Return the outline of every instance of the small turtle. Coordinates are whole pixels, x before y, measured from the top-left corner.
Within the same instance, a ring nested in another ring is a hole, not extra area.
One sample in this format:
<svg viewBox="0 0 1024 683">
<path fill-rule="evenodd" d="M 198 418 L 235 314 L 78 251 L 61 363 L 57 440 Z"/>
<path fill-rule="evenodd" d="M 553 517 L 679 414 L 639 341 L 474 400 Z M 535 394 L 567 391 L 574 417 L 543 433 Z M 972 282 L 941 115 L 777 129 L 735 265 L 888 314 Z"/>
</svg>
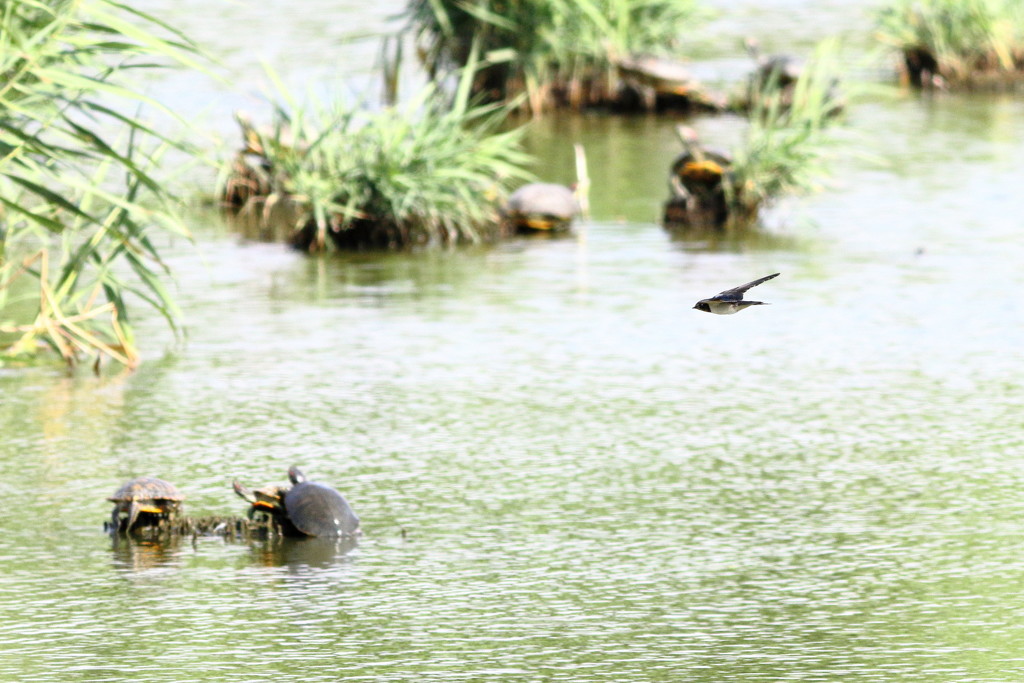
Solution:
<svg viewBox="0 0 1024 683">
<path fill-rule="evenodd" d="M 664 221 L 669 224 L 722 225 L 728 218 L 725 184 L 731 181 L 732 158 L 727 152 L 706 148 L 700 142 L 695 130 L 685 126 L 678 126 L 677 132 L 685 150 L 673 162 L 670 172 L 669 183 L 671 195 L 665 206 Z"/>
<path fill-rule="evenodd" d="M 617 59 L 614 63 L 624 86 L 638 95 L 644 108 L 648 110 L 654 110 L 661 99 L 667 103 L 675 102 L 701 106 L 717 111 L 724 110 L 726 103 L 722 96 L 708 92 L 693 76 L 685 63 L 674 59 L 649 55 L 632 55 Z"/>
<path fill-rule="evenodd" d="M 180 511 L 184 497 L 173 484 L 158 478 L 142 476 L 132 479 L 121 486 L 108 500 L 115 503 L 111 518 L 112 529 L 116 532 L 130 533 L 142 514 L 157 516 L 158 523 L 176 516 Z M 126 519 L 121 518 L 122 513 L 126 514 Z"/>
<path fill-rule="evenodd" d="M 732 166 L 732 158 L 727 152 L 710 148 L 705 148 L 700 142 L 696 132 L 692 128 L 685 126 L 677 126 L 677 133 L 683 144 L 684 150 L 673 162 L 670 175 L 670 189 L 675 197 L 680 197 L 695 193 L 716 191 Z"/>
<path fill-rule="evenodd" d="M 567 186 L 551 183 L 530 183 L 519 188 L 510 196 L 506 206 L 506 217 L 517 230 L 560 230 L 568 228 L 579 207 L 574 191 Z"/>
<path fill-rule="evenodd" d="M 748 53 L 755 62 L 757 66 L 751 82 L 760 90 L 765 88 L 770 82 L 780 89 L 790 88 L 801 76 L 805 68 L 804 60 L 788 54 L 765 55 L 761 53 L 759 44 L 754 38 L 749 38 L 744 42 Z"/>
<path fill-rule="evenodd" d="M 644 108 L 649 111 L 656 108 L 659 96 L 689 99 L 700 91 L 689 70 L 684 63 L 664 58 L 645 55 L 636 55 L 619 59 L 615 63 L 624 86 L 632 90 L 639 96 Z"/>
<path fill-rule="evenodd" d="M 322 483 L 309 481 L 297 466 L 292 466 L 287 473 L 292 484 L 291 488 L 272 486 L 251 491 L 237 481 L 233 482 L 234 492 L 251 504 L 250 516 L 261 512 L 269 515 L 279 523 L 284 534 L 289 535 L 328 537 L 353 536 L 360 534 L 360 520 L 344 497 L 334 488 Z"/>
<path fill-rule="evenodd" d="M 236 494 L 251 504 L 247 515 L 251 520 L 261 513 L 269 516 L 278 521 L 287 521 L 283 503 L 284 495 L 288 492 L 288 487 L 268 486 L 258 489 L 252 490 L 242 484 L 238 480 L 233 480 L 233 488 Z"/>
</svg>

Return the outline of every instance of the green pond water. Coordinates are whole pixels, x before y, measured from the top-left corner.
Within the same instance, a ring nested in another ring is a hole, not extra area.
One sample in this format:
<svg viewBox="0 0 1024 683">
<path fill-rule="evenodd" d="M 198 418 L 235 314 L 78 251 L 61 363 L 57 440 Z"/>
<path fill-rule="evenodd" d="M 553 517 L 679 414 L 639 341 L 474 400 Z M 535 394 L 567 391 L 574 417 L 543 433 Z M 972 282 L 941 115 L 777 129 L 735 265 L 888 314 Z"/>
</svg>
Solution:
<svg viewBox="0 0 1024 683">
<path fill-rule="evenodd" d="M 698 681 L 1015 682 L 1024 680 L 1024 310 L 1018 292 L 1024 284 L 1024 99 L 1010 95 L 917 97 L 885 88 L 848 113 L 851 133 L 825 192 L 771 208 L 762 233 L 747 239 L 689 239 L 669 235 L 656 223 L 668 165 L 678 149 L 671 118 L 552 117 L 534 128 L 529 141 L 552 180 L 572 181 L 571 141 L 586 144 L 593 181 L 593 218 L 564 240 L 516 239 L 496 247 L 390 255 L 334 255 L 313 260 L 279 245 L 243 241 L 208 216 L 194 217 L 198 245 L 166 242 L 190 336 L 177 346 L 151 313 L 138 326 L 146 361 L 137 372 L 66 375 L 60 368 L 0 369 L 0 681 Z M 341 489 L 364 521 L 357 545 L 315 541 L 247 544 L 206 537 L 163 546 L 114 542 L 102 532 L 113 491 L 127 478 L 146 473 L 176 482 L 192 515 L 242 513 L 230 482 L 282 483 L 289 464 Z M 336 37 L 321 23 L 330 3 L 314 2 L 306 19 L 225 6 L 218 18 L 200 14 L 203 3 L 149 3 L 149 10 L 201 35 L 250 36 L 263 25 L 292 79 L 317 74 Z M 863 19 L 866 4 L 842 11 L 795 1 L 740 7 L 712 24 L 713 36 L 760 34 L 778 47 L 790 29 L 802 45 Z M 696 300 L 776 270 L 783 275 L 752 291 L 768 305 L 723 318 L 691 310 Z M 743 122 L 726 117 L 691 121 L 708 139 L 729 142 Z M 238 70 L 258 69 L 258 44 L 226 46 Z M 702 65 L 726 73 L 743 65 L 729 43 Z M 180 91 L 179 76 L 154 86 L 182 92 L 184 110 L 207 86 Z M 373 28 L 394 8 L 349 11 Z"/>
</svg>

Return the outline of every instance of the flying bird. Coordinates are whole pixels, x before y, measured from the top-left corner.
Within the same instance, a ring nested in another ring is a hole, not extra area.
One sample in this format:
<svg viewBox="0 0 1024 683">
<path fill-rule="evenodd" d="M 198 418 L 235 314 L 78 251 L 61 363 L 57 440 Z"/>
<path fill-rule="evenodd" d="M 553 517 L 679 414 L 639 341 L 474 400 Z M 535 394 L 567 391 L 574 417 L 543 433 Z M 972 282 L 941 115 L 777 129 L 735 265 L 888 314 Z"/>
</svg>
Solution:
<svg viewBox="0 0 1024 683">
<path fill-rule="evenodd" d="M 726 290 L 712 297 L 698 301 L 693 308 L 702 311 L 722 315 L 733 314 L 750 306 L 757 305 L 767 305 L 763 301 L 746 301 L 742 299 L 748 290 L 778 276 L 781 273 L 776 273 L 755 280 L 740 286 Z"/>
</svg>

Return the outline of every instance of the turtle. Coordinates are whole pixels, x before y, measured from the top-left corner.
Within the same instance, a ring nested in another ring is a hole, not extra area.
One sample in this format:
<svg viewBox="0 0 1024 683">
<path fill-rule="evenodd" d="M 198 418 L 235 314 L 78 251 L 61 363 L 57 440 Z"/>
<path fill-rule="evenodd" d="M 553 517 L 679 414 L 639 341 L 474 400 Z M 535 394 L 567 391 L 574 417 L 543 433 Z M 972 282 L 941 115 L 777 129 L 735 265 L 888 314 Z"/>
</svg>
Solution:
<svg viewBox="0 0 1024 683">
<path fill-rule="evenodd" d="M 292 487 L 270 486 L 251 491 L 236 480 L 233 484 L 234 492 L 252 505 L 248 514 L 266 513 L 280 525 L 283 534 L 293 536 L 335 537 L 354 536 L 360 533 L 360 520 L 344 497 L 334 487 L 318 482 L 310 481 L 297 466 L 291 466 L 287 472 Z"/>
<path fill-rule="evenodd" d="M 728 219 L 728 209 L 724 184 L 731 181 L 732 158 L 727 152 L 703 147 L 694 129 L 679 125 L 677 132 L 685 150 L 672 163 L 669 182 L 671 195 L 665 206 L 664 222 L 671 224 L 701 224 L 720 225 Z"/>
<path fill-rule="evenodd" d="M 725 101 L 721 96 L 707 92 L 693 76 L 685 63 L 670 58 L 647 55 L 632 55 L 614 60 L 624 87 L 636 93 L 639 97 L 645 110 L 654 110 L 661 99 L 670 102 L 674 101 L 699 105 L 715 111 L 725 110 Z"/>
<path fill-rule="evenodd" d="M 530 183 L 519 188 L 510 196 L 506 205 L 505 215 L 512 225 L 519 230 L 554 231 L 567 229 L 578 210 L 578 203 L 573 189 L 560 184 L 550 183 Z"/>
<path fill-rule="evenodd" d="M 111 518 L 112 529 L 116 532 L 130 533 L 140 519 L 140 515 L 151 515 L 156 517 L 158 523 L 176 517 L 181 510 L 182 502 L 185 498 L 173 484 L 155 477 L 141 476 L 130 480 L 123 484 L 108 500 L 115 503 Z M 126 518 L 122 518 L 122 513 L 126 514 Z"/>
<path fill-rule="evenodd" d="M 812 92 L 824 88 L 821 104 L 825 109 L 825 115 L 831 117 L 839 114 L 846 108 L 838 78 L 832 77 L 826 82 L 824 72 L 820 69 L 809 69 L 806 60 L 786 54 L 763 55 L 756 40 L 747 38 L 746 45 L 748 52 L 755 62 L 756 68 L 749 78 L 746 107 L 753 108 L 758 101 L 763 101 L 765 106 L 770 106 L 772 99 L 777 97 L 779 105 L 786 109 L 793 105 L 798 82 L 803 78 L 808 80 L 807 86 Z"/>
<path fill-rule="evenodd" d="M 745 42 L 745 46 L 750 57 L 755 61 L 756 69 L 752 77 L 752 85 L 761 91 L 770 83 L 783 90 L 792 86 L 799 79 L 806 67 L 804 60 L 791 55 L 784 54 L 765 55 L 761 53 L 759 42 L 752 38 L 748 38 Z"/>
<path fill-rule="evenodd" d="M 238 480 L 234 480 L 232 485 L 235 493 L 249 503 L 248 518 L 253 519 L 261 514 L 268 516 L 279 523 L 287 523 L 287 518 L 284 506 L 284 496 L 288 491 L 290 487 L 268 486 L 253 490 L 241 484 Z"/>
<path fill-rule="evenodd" d="M 731 156 L 727 151 L 704 147 L 700 142 L 696 131 L 686 126 L 677 126 L 677 135 L 685 148 L 672 163 L 670 175 L 670 189 L 674 197 L 683 197 L 696 193 L 709 193 L 719 189 L 730 171 L 733 161 Z"/>
</svg>

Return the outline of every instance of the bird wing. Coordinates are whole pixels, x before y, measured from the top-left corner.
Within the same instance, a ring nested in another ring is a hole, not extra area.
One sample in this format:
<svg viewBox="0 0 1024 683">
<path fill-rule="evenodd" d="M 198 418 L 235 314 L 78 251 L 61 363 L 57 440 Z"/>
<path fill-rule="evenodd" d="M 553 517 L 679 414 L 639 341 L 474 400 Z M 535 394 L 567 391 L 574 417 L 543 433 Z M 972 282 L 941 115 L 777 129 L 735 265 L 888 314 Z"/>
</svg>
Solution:
<svg viewBox="0 0 1024 683">
<path fill-rule="evenodd" d="M 719 293 L 713 299 L 719 300 L 734 301 L 742 300 L 743 296 L 748 290 L 773 278 L 777 277 L 781 273 L 776 273 L 755 280 L 745 284 Z"/>
</svg>

